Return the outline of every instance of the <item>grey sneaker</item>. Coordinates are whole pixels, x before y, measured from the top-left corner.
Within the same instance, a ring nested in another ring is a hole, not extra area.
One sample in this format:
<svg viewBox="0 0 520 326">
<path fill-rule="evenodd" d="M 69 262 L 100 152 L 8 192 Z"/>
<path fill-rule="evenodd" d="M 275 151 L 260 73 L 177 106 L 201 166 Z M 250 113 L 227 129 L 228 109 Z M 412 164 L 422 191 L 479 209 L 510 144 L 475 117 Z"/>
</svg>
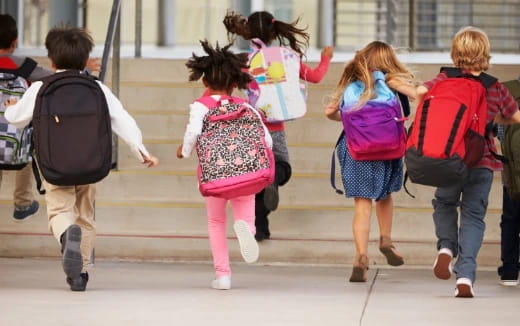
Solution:
<svg viewBox="0 0 520 326">
<path fill-rule="evenodd" d="M 81 229 L 77 224 L 73 224 L 62 234 L 61 238 L 62 252 L 63 258 L 62 263 L 63 269 L 67 277 L 73 280 L 77 279 L 79 277 L 83 267 L 83 262 L 80 247 L 82 234 Z"/>
<path fill-rule="evenodd" d="M 39 207 L 39 202 L 34 200 L 29 206 L 21 206 L 15 205 L 13 216 L 14 221 L 18 222 L 22 222 L 27 220 L 38 211 Z"/>
</svg>

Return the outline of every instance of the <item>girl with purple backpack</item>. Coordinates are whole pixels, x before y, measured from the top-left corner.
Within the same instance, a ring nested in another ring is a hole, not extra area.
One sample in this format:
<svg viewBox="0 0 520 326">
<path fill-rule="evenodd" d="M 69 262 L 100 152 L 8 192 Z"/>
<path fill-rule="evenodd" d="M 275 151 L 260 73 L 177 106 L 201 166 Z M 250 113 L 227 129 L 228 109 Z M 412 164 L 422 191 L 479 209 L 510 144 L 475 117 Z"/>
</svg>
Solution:
<svg viewBox="0 0 520 326">
<path fill-rule="evenodd" d="M 404 260 L 392 243 L 391 234 L 393 211 L 393 203 L 391 193 L 399 191 L 403 182 L 403 163 L 401 157 L 404 153 L 404 149 L 397 158 L 376 160 L 371 157 L 367 160 L 361 159 L 353 152 L 355 147 L 344 134 L 352 134 L 346 130 L 338 141 L 337 152 L 339 159 L 346 198 L 354 198 L 354 215 L 352 224 L 356 253 L 350 282 L 366 282 L 368 266 L 368 244 L 370 228 L 370 219 L 372 208 L 372 201 L 375 200 L 376 211 L 380 232 L 379 249 L 385 256 L 389 265 L 396 266 L 404 264 Z M 356 52 L 355 57 L 346 66 L 330 102 L 325 109 L 325 114 L 330 120 L 343 121 L 346 129 L 349 125 L 345 120 L 345 114 L 356 113 L 369 109 L 367 103 L 377 95 L 376 84 L 379 88 L 379 82 L 386 89 L 390 88 L 392 92 L 399 92 L 413 99 L 416 95 L 412 82 L 414 77 L 398 59 L 393 49 L 383 42 L 376 41 L 370 43 L 364 48 Z M 363 88 L 356 94 L 350 91 L 349 85 L 359 83 Z M 401 124 L 403 119 L 395 117 L 396 122 Z M 371 147 L 377 147 L 376 143 L 366 144 Z M 371 135 L 365 135 L 362 139 L 369 139 Z M 396 96 L 391 99 L 397 101 Z M 376 137 L 373 141 L 380 141 Z"/>
<path fill-rule="evenodd" d="M 201 41 L 202 46 L 207 55 L 203 56 L 194 55 L 185 65 L 191 70 L 190 81 L 202 80 L 207 90 L 204 96 L 198 99 L 190 105 L 190 115 L 183 142 L 177 151 L 177 158 L 189 157 L 195 147 L 199 160 L 199 189 L 206 201 L 209 237 L 216 276 L 210 286 L 215 289 L 227 290 L 231 288 L 231 274 L 226 233 L 226 203 L 230 201 L 235 221 L 233 228 L 237 236 L 242 256 L 247 263 L 253 263 L 258 259 L 259 253 L 258 245 L 254 237 L 255 231 L 255 194 L 273 181 L 274 175 L 274 158 L 271 150 L 272 140 L 259 112 L 241 99 L 230 95 L 235 88 L 244 89 L 251 80 L 250 75 L 242 70 L 247 67 L 247 54 L 235 54 L 228 49 L 232 45 L 211 47 L 207 41 Z"/>
</svg>

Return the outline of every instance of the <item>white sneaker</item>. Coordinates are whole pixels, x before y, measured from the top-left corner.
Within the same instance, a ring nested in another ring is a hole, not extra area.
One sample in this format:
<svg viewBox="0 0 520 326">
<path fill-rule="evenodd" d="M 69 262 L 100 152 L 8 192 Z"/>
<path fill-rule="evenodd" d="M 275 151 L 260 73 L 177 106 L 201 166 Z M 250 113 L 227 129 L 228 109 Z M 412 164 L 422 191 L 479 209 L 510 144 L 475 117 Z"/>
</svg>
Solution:
<svg viewBox="0 0 520 326">
<path fill-rule="evenodd" d="M 259 249 L 258 244 L 247 223 L 243 220 L 237 220 L 234 224 L 233 228 L 238 239 L 240 248 L 241 254 L 245 262 L 249 263 L 253 263 L 257 261 L 259 256 Z"/>
<path fill-rule="evenodd" d="M 222 276 L 218 277 L 212 281 L 211 286 L 213 289 L 222 290 L 230 290 L 231 288 L 231 282 L 229 274 L 224 276 Z"/>
<path fill-rule="evenodd" d="M 446 280 L 450 279 L 453 272 L 451 262 L 453 258 L 453 254 L 451 250 L 447 248 L 441 248 L 439 251 L 433 267 L 434 274 L 437 278 L 441 279 Z"/>
<path fill-rule="evenodd" d="M 472 282 L 470 279 L 466 278 L 458 278 L 456 282 L 456 284 L 455 297 L 462 298 L 472 298 L 476 295 L 475 294 L 473 290 Z"/>
<path fill-rule="evenodd" d="M 519 285 L 519 280 L 517 279 L 505 280 L 507 279 L 501 279 L 500 281 L 501 285 L 508 287 L 515 287 Z"/>
</svg>

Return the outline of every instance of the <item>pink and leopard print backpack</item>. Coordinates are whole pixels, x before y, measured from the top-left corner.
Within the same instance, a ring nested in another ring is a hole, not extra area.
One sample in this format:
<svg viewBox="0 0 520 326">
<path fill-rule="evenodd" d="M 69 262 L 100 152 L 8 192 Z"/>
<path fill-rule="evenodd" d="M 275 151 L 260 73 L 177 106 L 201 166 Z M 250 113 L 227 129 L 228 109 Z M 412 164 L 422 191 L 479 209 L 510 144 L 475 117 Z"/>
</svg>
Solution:
<svg viewBox="0 0 520 326">
<path fill-rule="evenodd" d="M 274 157 L 272 151 L 265 142 L 265 133 L 261 119 L 254 109 L 246 105 L 244 100 L 237 97 L 222 96 L 218 101 L 209 96 L 205 96 L 195 100 L 209 108 L 209 112 L 204 116 L 202 132 L 197 141 L 196 149 L 199 160 L 199 164 L 197 173 L 199 182 L 199 190 L 203 196 L 212 196 L 228 199 L 257 193 L 273 182 L 274 178 Z"/>
</svg>

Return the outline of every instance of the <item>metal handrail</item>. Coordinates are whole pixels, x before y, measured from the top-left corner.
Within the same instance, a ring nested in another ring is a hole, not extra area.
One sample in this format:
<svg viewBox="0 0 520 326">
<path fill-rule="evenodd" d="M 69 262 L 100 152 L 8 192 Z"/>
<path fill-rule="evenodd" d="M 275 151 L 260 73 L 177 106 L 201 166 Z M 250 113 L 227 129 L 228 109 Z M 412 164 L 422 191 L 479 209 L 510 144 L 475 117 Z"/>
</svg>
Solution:
<svg viewBox="0 0 520 326">
<path fill-rule="evenodd" d="M 100 71 L 99 78 L 104 83 L 110 53 L 114 39 L 116 28 L 117 22 L 118 24 L 121 8 L 121 0 L 113 0 L 113 3 L 106 35 Z"/>
</svg>

